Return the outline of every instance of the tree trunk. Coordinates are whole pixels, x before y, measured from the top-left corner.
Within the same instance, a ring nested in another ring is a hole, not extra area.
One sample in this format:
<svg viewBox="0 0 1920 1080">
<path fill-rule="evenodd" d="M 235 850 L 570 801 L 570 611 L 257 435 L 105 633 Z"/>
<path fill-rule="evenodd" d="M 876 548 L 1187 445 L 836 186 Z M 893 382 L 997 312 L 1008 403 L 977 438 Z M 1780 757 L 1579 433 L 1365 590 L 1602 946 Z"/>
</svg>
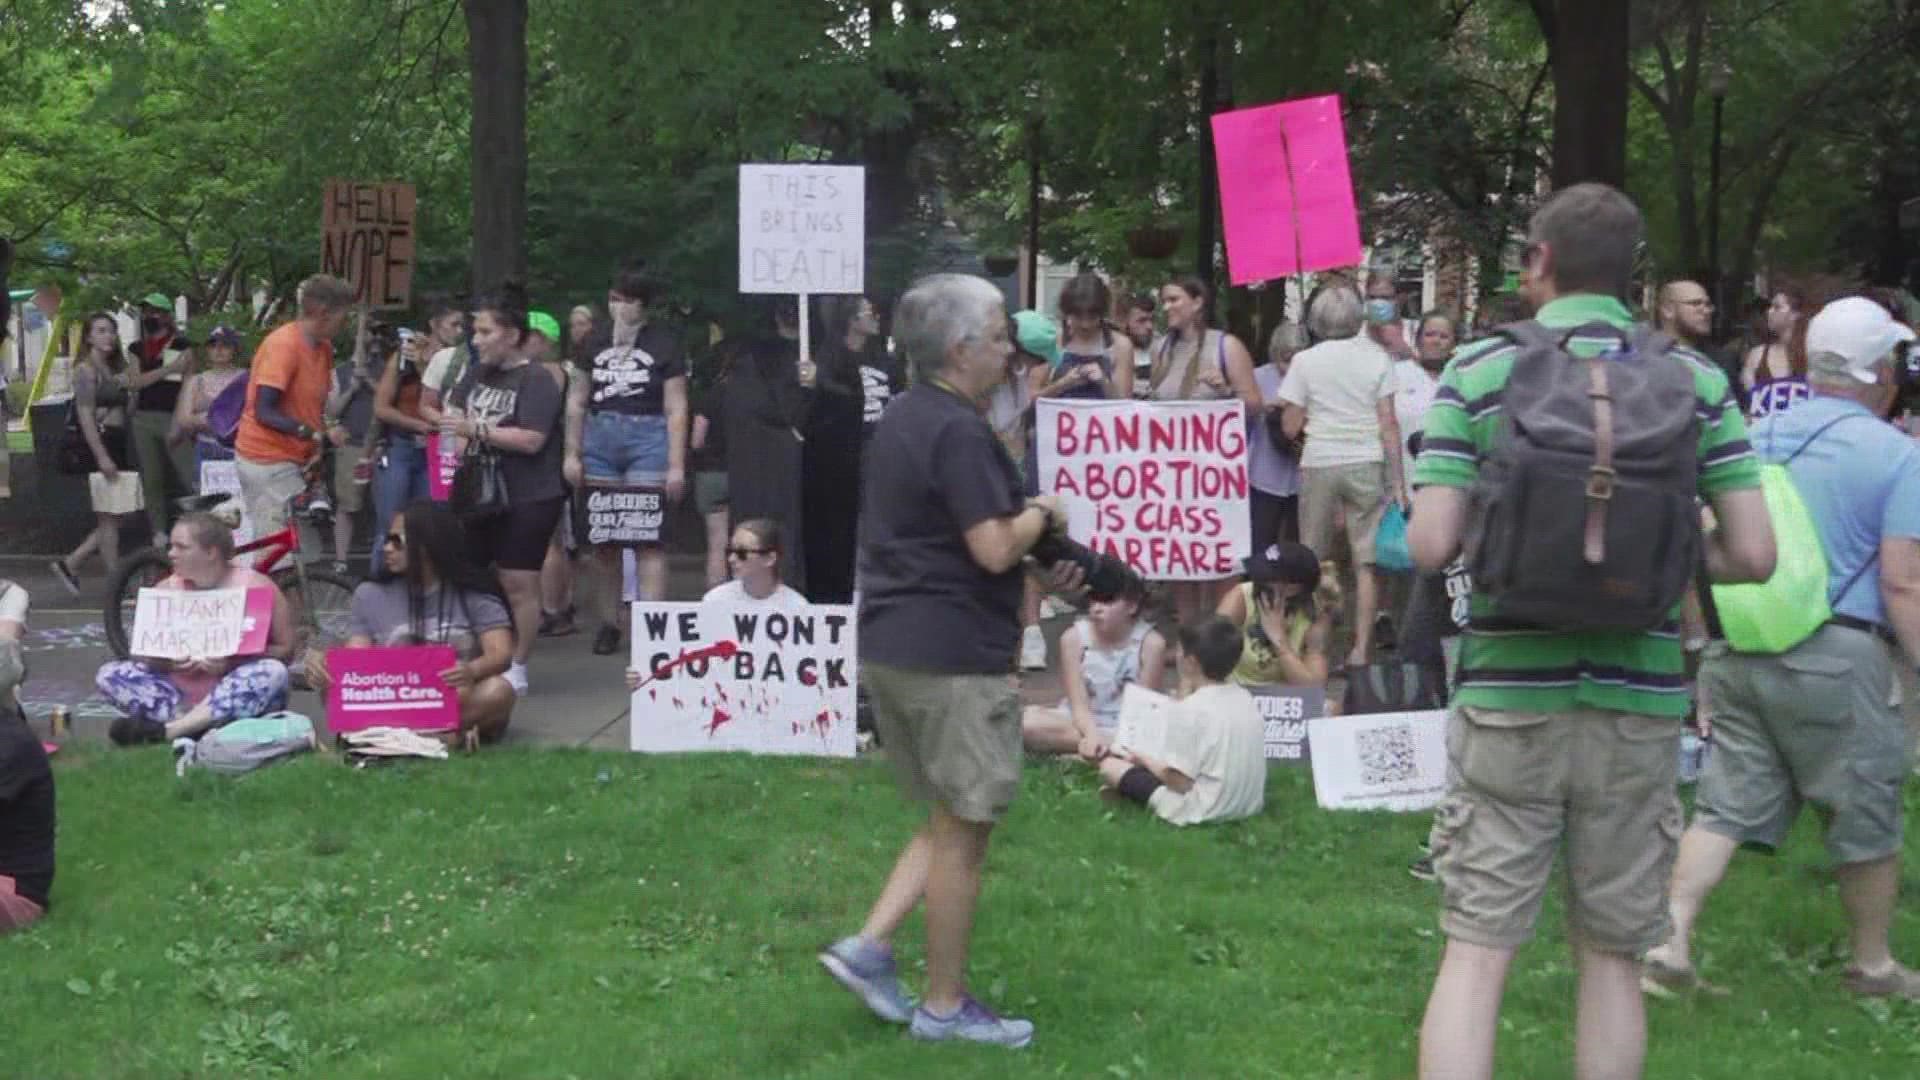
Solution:
<svg viewBox="0 0 1920 1080">
<path fill-rule="evenodd" d="M 1548 37 L 1554 77 L 1555 98 L 1552 179 L 1556 189 L 1587 181 L 1598 181 L 1622 188 L 1625 184 L 1629 46 L 1629 5 L 1622 0 L 1564 0 L 1552 6 L 1552 18 L 1544 18 L 1545 0 L 1536 0 L 1535 10 Z"/>
<path fill-rule="evenodd" d="M 527 191 L 526 107 L 527 76 L 527 0 L 463 0 L 469 35 L 472 111 L 470 140 L 472 204 L 472 249 L 470 286 L 477 291 L 495 288 L 508 279 L 525 281 L 527 261 L 526 237 Z"/>
</svg>

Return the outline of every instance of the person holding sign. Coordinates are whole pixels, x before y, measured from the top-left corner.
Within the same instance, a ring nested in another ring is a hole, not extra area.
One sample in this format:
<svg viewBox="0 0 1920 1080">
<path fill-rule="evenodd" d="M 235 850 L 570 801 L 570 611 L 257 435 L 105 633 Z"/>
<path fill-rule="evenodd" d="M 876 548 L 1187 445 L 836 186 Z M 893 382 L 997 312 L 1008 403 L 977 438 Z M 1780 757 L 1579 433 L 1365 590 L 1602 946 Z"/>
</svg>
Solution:
<svg viewBox="0 0 1920 1080">
<path fill-rule="evenodd" d="M 443 340 L 455 341 L 463 321 L 462 313 L 444 296 L 427 301 L 428 333 L 400 332 L 401 347 L 392 355 L 382 371 L 374 393 L 374 413 L 383 433 L 375 461 L 371 495 L 376 528 L 413 501 L 430 497 L 427 441 L 438 430 L 426 410 L 424 373 L 427 361 Z M 369 572 L 377 575 L 384 564 L 380 544 L 374 543 Z"/>
<path fill-rule="evenodd" d="M 805 594 L 809 587 L 804 509 L 804 429 L 813 404 L 817 365 L 810 362 L 804 371 L 800 363 L 798 300 L 784 296 L 772 298 L 773 333 L 756 338 L 733 368 L 725 384 L 722 408 L 728 473 L 729 505 L 733 519 L 766 518 L 780 522 L 788 537 L 785 564 L 786 580 Z"/>
<path fill-rule="evenodd" d="M 333 377 L 333 340 L 344 325 L 352 302 L 353 287 L 337 279 L 318 274 L 303 281 L 299 291 L 299 318 L 271 332 L 259 345 L 251 367 L 246 403 L 236 437 L 237 470 L 249 520 L 259 536 L 286 528 L 289 500 L 307 488 L 307 470 L 328 447 L 347 443 L 345 428 L 325 428 L 325 405 Z M 303 526 L 302 547 L 308 549 L 308 526 Z"/>
<path fill-rule="evenodd" d="M 1090 594 L 1088 614 L 1074 623 L 1060 638 L 1060 665 L 1066 700 L 1056 708 L 1033 706 L 1024 709 L 1023 743 L 1030 752 L 1079 755 L 1090 762 L 1102 758 L 1119 722 L 1124 687 L 1133 683 L 1158 691 L 1164 674 L 1167 647 L 1164 637 L 1140 616 L 1145 596 L 1144 581 L 1129 576 L 1127 591 L 1112 595 Z"/>
<path fill-rule="evenodd" d="M 899 302 L 894 330 L 915 376 L 914 385 L 888 408 L 874 437 L 861 530 L 860 664 L 882 742 L 904 793 L 931 806 L 929 819 L 902 852 L 862 929 L 819 955 L 827 971 L 885 1021 L 909 1025 L 913 1037 L 1024 1047 L 1034 1035 L 1031 1021 L 998 1017 L 967 993 L 965 967 L 980 879 L 991 833 L 1018 790 L 1021 760 L 1020 703 L 1010 677 L 1018 649 L 1023 560 L 1049 532 L 1064 533 L 1066 519 L 1053 498 L 1024 500 L 1020 475 L 981 414 L 989 394 L 1004 377 L 1011 346 L 1002 295 L 980 278 L 942 273 L 917 282 Z M 926 900 L 928 992 L 918 1009 L 901 987 L 890 943 L 897 929 Z M 1085 580 L 1077 567 L 1063 561 L 1048 580 L 1055 589 L 1079 589 Z"/>
<path fill-rule="evenodd" d="M 1276 685 L 1325 687 L 1329 669 L 1327 653 L 1334 617 L 1340 605 L 1339 587 L 1332 577 L 1323 577 L 1319 560 L 1309 548 L 1297 543 L 1278 543 L 1257 552 L 1247 560 L 1247 580 L 1222 598 L 1217 614 L 1242 628 L 1246 643 L 1231 676 L 1241 686 Z"/>
<path fill-rule="evenodd" d="M 123 746 L 193 737 L 235 720 L 265 715 L 285 709 L 289 690 L 288 660 L 296 647 L 289 602 L 269 578 L 248 567 L 233 565 L 234 541 L 229 527 L 209 513 L 184 514 L 172 530 L 167 551 L 174 571 L 156 589 L 178 591 L 271 589 L 272 611 L 265 655 L 165 659 L 136 657 L 108 662 L 97 673 L 96 686 L 103 697 L 124 715 L 114 721 L 108 733 L 114 742 Z"/>
<path fill-rule="evenodd" d="M 205 350 L 207 366 L 186 381 L 176 406 L 173 436 L 174 440 L 192 443 L 196 477 L 201 463 L 211 460 L 231 460 L 234 452 L 211 433 L 209 417 L 215 399 L 237 379 L 246 377 L 246 372 L 236 365 L 243 338 L 232 326 L 220 325 L 209 333 Z"/>
<path fill-rule="evenodd" d="M 582 378 L 575 379 L 567 397 L 564 472 L 566 481 L 576 488 L 628 486 L 662 490 L 671 504 L 685 492 L 689 425 L 686 364 L 681 338 L 648 311 L 662 290 L 650 274 L 636 266 L 621 271 L 607 294 L 612 318 L 611 339 L 582 366 Z M 606 545 L 595 549 L 602 585 L 593 592 L 601 599 L 600 627 L 592 647 L 596 655 L 612 655 L 620 649 L 621 547 Z M 664 599 L 668 583 L 665 547 L 650 547 L 638 551 L 641 599 L 652 601 Z"/>
<path fill-rule="evenodd" d="M 734 528 L 726 554 L 733 578 L 708 591 L 702 600 L 708 603 L 721 602 L 738 608 L 755 609 L 762 607 L 779 610 L 797 610 L 809 604 L 804 595 L 782 583 L 783 530 L 777 523 L 767 519 L 749 519 Z"/>
<path fill-rule="evenodd" d="M 443 645 L 452 646 L 459 661 L 437 677 L 459 697 L 460 732 L 470 732 L 481 742 L 497 741 L 507 728 L 518 696 L 504 675 L 513 662 L 514 626 L 506 602 L 492 573 L 469 556 L 467 538 L 459 520 L 446 505 L 418 499 L 392 518 L 381 541 L 382 573 L 354 590 L 347 647 Z M 307 658 L 307 677 L 316 690 L 324 689 L 331 680 L 323 658 L 316 653 Z"/>
<path fill-rule="evenodd" d="M 1133 395 L 1134 365 L 1132 342 L 1109 329 L 1108 319 L 1112 313 L 1111 295 L 1106 282 L 1093 272 L 1083 272 L 1071 279 L 1063 289 L 1058 300 L 1061 318 L 1065 325 L 1060 354 L 1037 396 L 1052 398 L 1126 399 Z"/>
</svg>

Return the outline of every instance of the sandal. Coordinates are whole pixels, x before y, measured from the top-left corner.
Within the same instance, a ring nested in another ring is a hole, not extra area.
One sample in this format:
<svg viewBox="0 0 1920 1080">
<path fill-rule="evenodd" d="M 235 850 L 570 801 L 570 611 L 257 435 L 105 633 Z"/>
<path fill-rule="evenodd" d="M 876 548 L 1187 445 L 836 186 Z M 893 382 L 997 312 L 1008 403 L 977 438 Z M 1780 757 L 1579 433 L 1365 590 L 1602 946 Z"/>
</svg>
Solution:
<svg viewBox="0 0 1920 1080">
<path fill-rule="evenodd" d="M 1895 962 L 1889 971 L 1876 975 L 1869 974 L 1858 968 L 1850 968 L 1843 974 L 1843 985 L 1849 992 L 1864 996 L 1877 997 L 1898 997 L 1909 1000 L 1920 1000 L 1920 974 Z"/>
</svg>

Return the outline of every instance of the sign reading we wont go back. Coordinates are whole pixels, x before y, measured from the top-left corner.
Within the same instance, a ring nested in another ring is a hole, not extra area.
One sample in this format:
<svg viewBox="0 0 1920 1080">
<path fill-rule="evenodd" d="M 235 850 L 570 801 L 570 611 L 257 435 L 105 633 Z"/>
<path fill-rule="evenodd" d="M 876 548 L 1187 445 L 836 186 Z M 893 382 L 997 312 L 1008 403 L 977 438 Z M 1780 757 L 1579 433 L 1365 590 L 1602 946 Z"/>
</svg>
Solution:
<svg viewBox="0 0 1920 1080">
<path fill-rule="evenodd" d="M 323 191 L 323 237 L 321 272 L 343 279 L 355 288 L 355 301 L 376 308 L 409 306 L 415 259 L 416 192 L 413 185 L 405 183 L 328 180 Z"/>
</svg>

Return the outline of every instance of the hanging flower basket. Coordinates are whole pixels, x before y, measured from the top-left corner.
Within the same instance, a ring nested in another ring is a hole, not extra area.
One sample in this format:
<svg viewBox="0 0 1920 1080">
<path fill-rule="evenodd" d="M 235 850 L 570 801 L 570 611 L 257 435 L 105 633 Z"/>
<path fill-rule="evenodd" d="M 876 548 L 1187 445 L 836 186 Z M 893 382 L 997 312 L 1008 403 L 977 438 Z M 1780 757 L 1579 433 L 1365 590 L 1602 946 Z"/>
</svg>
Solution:
<svg viewBox="0 0 1920 1080">
<path fill-rule="evenodd" d="M 1182 227 L 1161 222 L 1137 227 L 1127 232 L 1125 238 L 1129 253 L 1137 258 L 1158 260 L 1171 257 L 1177 250 L 1182 237 Z"/>
</svg>

